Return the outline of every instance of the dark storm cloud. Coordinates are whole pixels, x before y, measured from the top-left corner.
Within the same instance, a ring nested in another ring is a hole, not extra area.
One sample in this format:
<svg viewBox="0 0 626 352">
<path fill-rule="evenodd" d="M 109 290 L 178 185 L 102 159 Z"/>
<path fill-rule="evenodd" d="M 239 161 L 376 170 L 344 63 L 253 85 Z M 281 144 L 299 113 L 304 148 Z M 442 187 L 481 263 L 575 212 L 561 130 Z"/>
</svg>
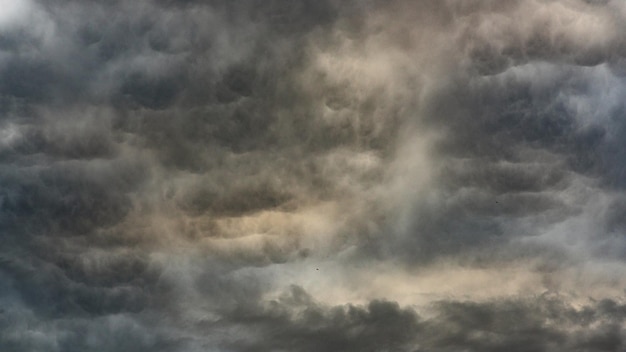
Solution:
<svg viewBox="0 0 626 352">
<path fill-rule="evenodd" d="M 600 273 L 584 282 L 620 291 L 619 271 L 625 257 L 624 144 L 624 7 L 617 1 L 248 1 L 8 1 L 7 16 L 0 15 L 0 347 L 8 351 L 135 351 L 142 350 L 185 351 L 458 351 L 616 351 L 624 349 L 626 309 L 618 298 L 573 303 L 590 289 L 573 286 L 573 296 L 467 299 L 473 292 L 427 304 L 427 313 L 380 293 L 361 297 L 328 293 L 328 304 L 297 285 L 273 300 L 290 280 L 314 280 L 307 267 L 329 260 L 326 287 L 376 284 L 375 266 L 383 263 L 418 270 L 438 261 L 469 267 L 490 268 L 510 262 L 545 279 L 532 293 L 559 287 L 560 273 L 587 265 Z M 347 284 L 340 279 L 354 267 L 360 272 Z"/>
<path fill-rule="evenodd" d="M 137 312 L 155 305 L 152 289 L 167 295 L 168 289 L 157 285 L 160 268 L 141 252 L 142 241 L 152 242 L 150 230 L 133 229 L 133 216 L 153 210 L 152 195 L 144 190 L 172 170 L 199 171 L 221 167 L 204 178 L 205 186 L 180 191 L 174 204 L 184 215 L 237 216 L 277 207 L 294 197 L 264 169 L 285 166 L 288 162 L 259 153 L 260 160 L 229 161 L 231 154 L 270 148 L 294 147 L 307 128 L 308 108 L 302 111 L 296 124 L 277 115 L 308 99 L 297 94 L 289 77 L 305 60 L 296 40 L 315 28 L 332 22 L 334 14 L 333 6 L 323 2 L 276 2 L 262 7 L 243 1 L 229 3 L 165 2 L 108 3 L 59 1 L 42 3 L 26 2 L 16 14 L 22 17 L 3 30 L 0 94 L 4 101 L 2 153 L 2 269 L 21 302 L 40 319 L 75 319 Z M 176 196 L 176 186 L 162 185 L 170 190 L 165 200 Z M 232 185 L 244 172 L 250 175 Z M 18 338 L 15 347 L 25 342 Z"/>
<path fill-rule="evenodd" d="M 242 324 L 257 332 L 258 336 L 248 341 L 244 338 L 225 343 L 236 350 L 249 350 L 268 351 L 281 350 L 314 351 L 322 350 L 335 351 L 453 351 L 457 350 L 478 351 L 557 351 L 561 350 L 614 351 L 621 350 L 626 342 L 620 326 L 626 318 L 626 308 L 610 299 L 591 303 L 583 307 L 575 308 L 563 302 L 561 297 L 542 296 L 531 299 L 515 299 L 483 303 L 444 301 L 434 304 L 431 318 L 420 317 L 412 308 L 402 308 L 395 302 L 375 300 L 363 306 L 352 305 L 329 307 L 321 305 L 299 287 L 295 286 L 278 299 L 252 311 L 234 311 L 226 320 L 218 321 L 216 325 Z"/>
<path fill-rule="evenodd" d="M 563 199 L 569 188 L 585 177 L 600 183 L 599 192 L 621 191 L 624 167 L 621 156 L 623 103 L 607 92 L 622 93 L 623 83 L 612 78 L 614 64 L 623 59 L 624 36 L 620 35 L 621 23 L 610 13 L 618 4 L 594 3 L 592 7 L 576 2 L 504 2 L 498 5 L 488 1 L 453 3 L 448 10 L 458 17 L 457 51 L 462 52 L 462 69 L 445 77 L 431 100 L 426 102 L 421 123 L 443 135 L 435 144 L 434 152 L 440 168 L 437 172 L 441 188 L 432 192 L 436 200 L 418 202 L 415 219 L 400 247 L 410 249 L 408 256 L 420 261 L 444 253 L 451 253 L 477 246 L 498 246 L 509 241 L 511 235 L 537 235 L 548 226 L 581 215 L 581 204 L 564 204 Z M 517 219 L 525 219 L 534 228 L 512 229 Z M 509 19 L 516 15 L 525 19 L 519 23 Z"/>
<path fill-rule="evenodd" d="M 235 349 L 245 351 L 259 350 L 266 351 L 288 349 L 307 351 L 327 350 L 332 351 L 354 351 L 405 350 L 410 350 L 414 338 L 419 329 L 419 319 L 416 313 L 409 309 L 402 309 L 396 303 L 383 301 L 373 301 L 365 307 L 348 306 L 327 308 L 317 305 L 309 295 L 296 285 L 290 291 L 278 300 L 270 302 L 267 307 L 257 312 L 237 312 L 224 323 L 251 324 L 260 330 L 261 340 L 235 342 Z"/>
<path fill-rule="evenodd" d="M 624 336 L 620 326 L 625 319 L 623 307 L 612 301 L 603 301 L 577 309 L 563 303 L 560 297 L 538 297 L 532 301 L 509 301 L 489 303 L 447 302 L 439 304 L 440 315 L 429 326 L 436 331 L 446 331 L 437 342 L 444 348 L 432 350 L 452 350 L 460 348 L 467 348 L 472 351 L 554 351 L 562 349 L 598 351 L 611 351 L 620 350 L 624 345 Z"/>
<path fill-rule="evenodd" d="M 434 198 L 417 204 L 414 217 L 406 239 L 399 242 L 401 247 L 410 250 L 407 255 L 414 260 L 428 260 L 443 253 L 454 253 L 474 247 L 506 244 L 512 237 L 537 235 L 548 226 L 578 215 L 582 210 L 579 204 L 567 204 L 562 195 L 583 176 L 598 180 L 609 189 L 616 186 L 615 173 L 622 169 L 619 161 L 606 161 L 613 156 L 608 151 L 617 142 L 607 131 L 619 127 L 620 121 L 606 126 L 600 122 L 587 121 L 571 109 L 569 97 L 590 94 L 590 84 L 583 68 L 569 67 L 564 69 L 549 64 L 543 68 L 548 77 L 540 77 L 541 73 L 534 73 L 532 65 L 525 65 L 491 77 L 462 76 L 445 85 L 428 105 L 423 123 L 429 128 L 433 128 L 445 136 L 435 143 L 434 150 L 439 167 L 437 171 L 439 188 L 431 192 Z M 518 219 L 533 224 L 531 228 L 515 229 L 511 227 Z"/>
<path fill-rule="evenodd" d="M 15 307 L 4 310 L 0 318 L 5 327 L 1 346 L 10 351 L 34 348 L 46 348 L 52 351 L 95 350 L 133 351 L 144 348 L 175 351 L 210 349 L 245 351 L 270 351 L 286 349 L 301 351 L 315 351 L 322 349 L 333 351 L 454 351 L 460 349 L 471 351 L 559 351 L 564 349 L 594 351 L 617 351 L 624 347 L 624 335 L 620 328 L 626 318 L 626 308 L 611 300 L 592 302 L 582 307 L 575 308 L 563 302 L 561 297 L 536 297 L 532 299 L 510 300 L 483 303 L 443 301 L 434 304 L 430 318 L 420 317 L 412 308 L 402 308 L 395 302 L 376 300 L 364 305 L 352 305 L 328 307 L 317 302 L 301 288 L 294 286 L 279 298 L 264 305 L 248 304 L 227 310 L 219 309 L 223 318 L 202 320 L 194 324 L 186 323 L 186 333 L 173 326 L 167 326 L 168 318 L 154 322 L 154 313 L 145 312 L 139 315 L 112 315 L 104 318 L 69 320 L 58 320 L 44 325 L 27 312 Z M 188 335 L 193 331 L 199 333 L 195 338 Z M 30 329 L 20 330 L 26 324 L 30 324 Z"/>
</svg>

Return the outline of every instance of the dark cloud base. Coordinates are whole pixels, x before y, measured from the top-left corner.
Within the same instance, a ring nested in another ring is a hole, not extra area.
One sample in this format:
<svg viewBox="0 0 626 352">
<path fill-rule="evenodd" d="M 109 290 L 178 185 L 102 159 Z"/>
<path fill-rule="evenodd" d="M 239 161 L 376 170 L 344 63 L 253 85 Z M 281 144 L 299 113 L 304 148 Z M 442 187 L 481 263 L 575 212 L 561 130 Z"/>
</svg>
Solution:
<svg viewBox="0 0 626 352">
<path fill-rule="evenodd" d="M 279 298 L 264 305 L 242 305 L 233 310 L 223 312 L 223 317 L 214 321 L 200 321 L 194 324 L 186 323 L 185 329 L 196 333 L 196 337 L 181 337 L 173 333 L 180 328 L 164 325 L 169 319 L 153 320 L 160 314 L 148 309 L 139 314 L 127 313 L 95 318 L 56 319 L 45 323 L 36 320 L 30 313 L 11 308 L 4 310 L 0 319 L 3 329 L 2 350 L 15 351 L 44 349 L 54 351 L 86 351 L 96 350 L 132 351 L 144 349 L 170 351 L 215 349 L 231 351 L 273 351 L 286 350 L 309 351 L 514 351 L 618 351 L 624 348 L 624 335 L 621 328 L 626 318 L 626 307 L 611 300 L 604 300 L 576 308 L 563 302 L 563 297 L 549 295 L 523 299 L 508 299 L 489 302 L 447 301 L 434 302 L 430 310 L 430 318 L 421 317 L 412 308 L 402 308 L 395 302 L 376 300 L 364 306 L 354 305 L 328 307 L 315 302 L 312 297 L 299 287 L 295 286 Z"/>
</svg>

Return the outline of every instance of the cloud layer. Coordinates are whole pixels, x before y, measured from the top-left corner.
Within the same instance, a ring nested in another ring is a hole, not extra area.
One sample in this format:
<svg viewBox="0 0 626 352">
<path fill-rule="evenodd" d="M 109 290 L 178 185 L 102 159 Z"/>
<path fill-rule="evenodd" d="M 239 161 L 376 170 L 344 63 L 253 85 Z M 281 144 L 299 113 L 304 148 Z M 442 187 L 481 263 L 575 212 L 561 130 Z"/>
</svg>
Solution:
<svg viewBox="0 0 626 352">
<path fill-rule="evenodd" d="M 7 0 L 0 17 L 0 349 L 6 351 L 618 351 L 626 349 L 626 124 L 623 97 L 626 92 L 626 7 L 619 1 L 553 0 L 549 1 L 431 0 L 409 1 L 237 1 L 151 0 L 132 1 Z"/>
</svg>

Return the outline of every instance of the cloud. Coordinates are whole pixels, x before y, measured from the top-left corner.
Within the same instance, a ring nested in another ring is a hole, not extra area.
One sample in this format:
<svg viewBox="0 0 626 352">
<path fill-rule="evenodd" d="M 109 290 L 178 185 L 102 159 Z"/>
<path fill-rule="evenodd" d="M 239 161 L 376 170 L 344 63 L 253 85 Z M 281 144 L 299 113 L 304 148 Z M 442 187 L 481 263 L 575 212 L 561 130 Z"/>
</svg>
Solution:
<svg viewBox="0 0 626 352">
<path fill-rule="evenodd" d="M 107 2 L 61 0 L 8 2 L 0 17 L 0 307 L 2 350 L 223 350 L 496 351 L 619 350 L 624 348 L 624 156 L 624 7 L 619 1 L 357 1 L 186 1 L 152 0 Z"/>
<path fill-rule="evenodd" d="M 244 326 L 252 325 L 257 333 L 248 342 L 246 338 L 238 338 L 226 344 L 238 350 L 257 350 L 266 351 L 288 349 L 307 351 L 312 350 L 375 351 L 384 350 L 411 351 L 450 351 L 460 349 L 471 351 L 556 351 L 561 348 L 582 349 L 593 351 L 611 351 L 623 348 L 623 333 L 619 330 L 624 318 L 624 307 L 611 300 L 606 300 L 575 308 L 564 302 L 561 297 L 542 296 L 531 299 L 510 299 L 492 302 L 474 302 L 442 301 L 435 303 L 431 310 L 432 318 L 421 317 L 412 308 L 402 308 L 395 302 L 375 300 L 363 306 L 352 305 L 328 307 L 321 305 L 296 285 L 279 298 L 252 312 L 237 311 L 226 321 L 217 321 L 216 326 L 235 322 Z"/>
</svg>

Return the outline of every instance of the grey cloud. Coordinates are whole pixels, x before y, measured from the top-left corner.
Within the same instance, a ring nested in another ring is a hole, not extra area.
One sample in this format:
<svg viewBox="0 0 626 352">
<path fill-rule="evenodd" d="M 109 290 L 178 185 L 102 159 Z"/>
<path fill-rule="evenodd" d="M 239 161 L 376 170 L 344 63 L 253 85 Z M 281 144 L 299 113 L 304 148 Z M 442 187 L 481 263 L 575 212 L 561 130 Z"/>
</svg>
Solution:
<svg viewBox="0 0 626 352">
<path fill-rule="evenodd" d="M 279 298 L 262 305 L 240 306 L 231 310 L 222 310 L 224 316 L 217 320 L 198 321 L 196 326 L 188 326 L 187 331 L 212 332 L 221 330 L 222 335 L 211 339 L 185 337 L 179 330 L 148 322 L 153 313 L 132 316 L 119 315 L 87 321 L 82 319 L 60 320 L 49 326 L 36 325 L 30 334 L 40 329 L 37 339 L 25 332 L 16 334 L 16 329 L 28 318 L 28 314 L 15 315 L 17 309 L 3 311 L 2 319 L 17 319 L 18 325 L 5 330 L 4 347 L 17 350 L 47 343 L 51 350 L 133 350 L 144 348 L 180 351 L 205 348 L 241 351 L 255 350 L 264 351 L 287 349 L 302 351 L 316 350 L 369 351 L 389 350 L 404 351 L 453 351 L 461 348 L 470 351 L 557 351 L 565 349 L 592 351 L 614 351 L 623 348 L 624 336 L 620 326 L 625 319 L 624 306 L 610 300 L 592 302 L 577 309 L 563 302 L 562 297 L 543 296 L 532 299 L 508 300 L 485 303 L 442 301 L 431 307 L 435 314 L 429 318 L 422 317 L 410 308 L 402 308 L 395 302 L 375 300 L 365 305 L 325 306 L 317 302 L 301 288 L 294 286 Z"/>
<path fill-rule="evenodd" d="M 499 351 L 503 350 L 522 351 L 554 351 L 564 349 L 599 351 L 611 351 L 623 348 L 624 337 L 618 326 L 625 316 L 615 313 L 620 310 L 613 301 L 605 301 L 579 309 L 573 308 L 563 303 L 561 299 L 539 297 L 534 301 L 508 301 L 483 304 L 455 302 L 440 303 L 441 314 L 432 327 L 440 331 L 448 331 L 453 333 L 442 333 L 440 342 L 446 347 L 440 350 L 459 348 L 467 348 L 478 351 Z M 577 330 L 585 332 L 577 335 Z M 607 310 L 605 306 L 612 307 Z"/>
<path fill-rule="evenodd" d="M 361 303 L 325 303 L 296 285 L 276 300 L 267 300 L 290 280 L 279 270 L 328 261 L 338 278 L 352 265 L 374 282 L 378 273 L 369 269 L 383 264 L 416 271 L 441 261 L 465 268 L 489 268 L 519 260 L 524 271 L 558 281 L 561 272 L 607 261 L 621 269 L 624 257 L 624 156 L 623 7 L 618 1 L 246 1 L 161 0 L 93 2 L 57 0 L 24 2 L 28 11 L 0 24 L 0 269 L 0 347 L 7 350 L 70 350 L 379 351 L 555 351 L 559 350 L 616 351 L 624 348 L 624 307 L 615 296 L 577 308 L 564 297 L 491 298 L 481 301 L 449 299 L 430 305 L 432 315 L 396 302 L 396 297 L 362 297 Z M 249 267 L 270 273 L 259 278 L 241 274 Z"/>
<path fill-rule="evenodd" d="M 360 351 L 399 350 L 408 350 L 419 328 L 419 319 L 416 313 L 409 309 L 402 309 L 396 303 L 383 301 L 372 301 L 365 307 L 348 306 L 327 308 L 318 306 L 306 292 L 297 286 L 292 288 L 290 292 L 279 300 L 270 302 L 267 308 L 257 312 L 243 312 L 230 316 L 228 321 L 247 325 L 251 324 L 261 330 L 261 340 L 244 341 L 231 343 L 234 348 L 241 351 L 256 350 L 266 351 L 288 349 L 307 351 L 327 350 Z"/>
<path fill-rule="evenodd" d="M 248 342 L 244 339 L 229 343 L 237 350 L 255 350 L 266 351 L 288 349 L 303 351 L 313 350 L 372 351 L 388 350 L 401 351 L 452 351 L 461 349 L 469 351 L 558 351 L 563 349 L 597 351 L 616 351 L 624 346 L 624 334 L 620 327 L 625 318 L 623 306 L 610 300 L 592 303 L 581 308 L 574 308 L 558 297 L 541 296 L 533 299 L 509 300 L 482 303 L 451 301 L 440 301 L 433 307 L 436 313 L 432 318 L 420 317 L 412 308 L 401 308 L 396 302 L 382 301 L 372 301 L 364 306 L 353 305 L 330 307 L 321 305 L 299 287 L 292 287 L 289 293 L 271 302 L 264 308 L 250 312 L 234 311 L 226 321 L 217 321 L 217 325 L 235 323 L 252 326 L 259 331 L 259 337 Z"/>
<path fill-rule="evenodd" d="M 618 34 L 621 29 L 620 20 L 612 14 L 616 4 L 577 1 L 565 2 L 532 2 L 510 1 L 497 5 L 487 1 L 452 5 L 451 10 L 456 16 L 460 16 L 460 27 L 464 29 L 459 36 L 459 44 L 471 61 L 471 69 L 483 74 L 491 74 L 503 72 L 510 67 L 538 60 L 550 62 L 554 61 L 569 65 L 595 66 L 604 63 L 614 63 L 625 54 L 623 38 Z M 520 22 L 513 19 L 519 18 Z"/>
<path fill-rule="evenodd" d="M 135 351 L 145 349 L 161 351 L 184 350 L 185 342 L 167 336 L 164 332 L 157 331 L 151 324 L 137 321 L 132 315 L 112 315 L 104 318 L 88 319 L 60 319 L 44 325 L 26 310 L 11 309 L 5 310 L 0 318 L 0 323 L 3 328 L 0 340 L 0 346 L 5 350 L 11 352 L 29 350 L 68 351 Z"/>
<path fill-rule="evenodd" d="M 582 203 L 565 204 L 562 199 L 568 188 L 584 177 L 600 181 L 599 192 L 610 192 L 615 188 L 620 189 L 621 162 L 614 158 L 618 149 L 613 135 L 621 133 L 621 123 L 618 118 L 604 124 L 600 117 L 588 122 L 568 107 L 568 97 L 591 95 L 591 82 L 584 68 L 562 68 L 553 66 L 545 72 L 554 76 L 543 77 L 533 73 L 530 63 L 516 71 L 512 69 L 497 76 L 488 78 L 462 77 L 452 82 L 438 93 L 426 112 L 426 126 L 445 134 L 433 149 L 441 166 L 437 172 L 441 189 L 431 192 L 438 200 L 416 205 L 414 225 L 408 231 L 409 248 L 414 248 L 418 257 L 435 253 L 464 250 L 469 246 L 498 243 L 509 239 L 507 234 L 518 233 L 535 236 L 548 225 L 558 223 L 572 217 L 580 216 Z M 516 218 L 536 219 L 535 230 L 513 231 L 502 223 L 513 224 Z M 619 104 L 611 114 L 621 114 Z"/>
</svg>

